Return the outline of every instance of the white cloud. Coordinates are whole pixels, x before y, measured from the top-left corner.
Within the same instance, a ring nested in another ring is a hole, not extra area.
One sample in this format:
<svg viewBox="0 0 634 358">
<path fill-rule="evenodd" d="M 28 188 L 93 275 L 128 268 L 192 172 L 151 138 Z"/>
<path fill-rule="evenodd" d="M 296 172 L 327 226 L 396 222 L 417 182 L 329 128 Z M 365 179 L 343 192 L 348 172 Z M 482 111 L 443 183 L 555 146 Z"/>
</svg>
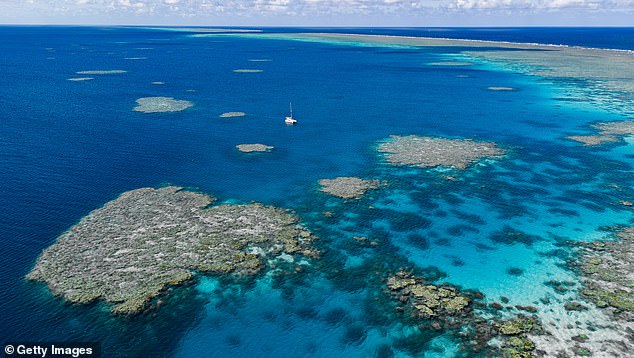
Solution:
<svg viewBox="0 0 634 358">
<path fill-rule="evenodd" d="M 591 8 L 595 9 L 600 7 L 600 1 L 575 0 L 551 0 L 553 1 L 545 2 L 545 6 L 549 8 L 559 8 L 576 7 L 580 8 L 584 7 Z"/>
<path fill-rule="evenodd" d="M 108 23 L 108 19 L 142 19 L 150 16 L 154 19 L 164 19 L 171 23 L 178 22 L 174 19 L 199 19 L 200 23 L 228 22 L 233 19 L 240 23 L 239 19 L 249 19 L 249 23 L 257 23 L 259 19 L 270 19 L 263 22 L 275 23 L 272 19 L 287 19 L 286 23 L 300 24 L 321 21 L 327 26 L 330 18 L 337 18 L 340 24 L 350 20 L 351 24 L 359 24 L 361 19 L 369 26 L 379 23 L 383 24 L 391 18 L 393 23 L 398 23 L 399 19 L 412 19 L 410 23 L 426 26 L 435 19 L 444 17 L 449 19 L 455 14 L 472 19 L 482 14 L 498 15 L 502 18 L 509 19 L 508 15 L 523 14 L 539 18 L 539 14 L 574 14 L 578 17 L 580 24 L 585 24 L 583 14 L 592 15 L 602 13 L 623 16 L 634 13 L 634 0 L 0 0 L 0 7 L 9 10 L 0 15 L 0 21 L 15 18 L 37 18 L 100 19 L 99 23 Z M 634 19 L 629 24 L 634 25 Z"/>
<path fill-rule="evenodd" d="M 634 0 L 451 0 L 443 2 L 447 8 L 458 10 L 485 9 L 530 9 L 536 11 L 544 10 L 561 9 L 611 10 L 634 8 Z"/>
</svg>

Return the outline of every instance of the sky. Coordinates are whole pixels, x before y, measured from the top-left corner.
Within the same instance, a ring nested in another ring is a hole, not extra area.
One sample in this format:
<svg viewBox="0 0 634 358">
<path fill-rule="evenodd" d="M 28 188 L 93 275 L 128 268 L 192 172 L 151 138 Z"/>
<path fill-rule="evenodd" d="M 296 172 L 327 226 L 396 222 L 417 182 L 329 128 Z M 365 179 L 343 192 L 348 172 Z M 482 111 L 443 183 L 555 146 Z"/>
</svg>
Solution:
<svg viewBox="0 0 634 358">
<path fill-rule="evenodd" d="M 0 0 L 0 24 L 74 24 L 97 25 L 150 25 L 215 26 L 363 26 L 418 26 L 423 27 L 446 26 L 634 26 L 634 0 L 223 0 Z"/>
</svg>

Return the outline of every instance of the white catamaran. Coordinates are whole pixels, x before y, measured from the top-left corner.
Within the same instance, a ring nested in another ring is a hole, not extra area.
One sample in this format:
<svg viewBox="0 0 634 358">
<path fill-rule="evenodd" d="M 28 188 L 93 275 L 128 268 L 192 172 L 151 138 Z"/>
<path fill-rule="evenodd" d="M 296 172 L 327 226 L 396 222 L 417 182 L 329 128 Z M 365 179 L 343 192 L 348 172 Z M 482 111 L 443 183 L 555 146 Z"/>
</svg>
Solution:
<svg viewBox="0 0 634 358">
<path fill-rule="evenodd" d="M 285 119 L 285 124 L 288 125 L 293 125 L 297 123 L 297 119 L 296 121 L 293 117 L 292 108 L 292 104 L 293 103 L 289 102 L 290 112 L 290 116 L 286 116 Z"/>
</svg>

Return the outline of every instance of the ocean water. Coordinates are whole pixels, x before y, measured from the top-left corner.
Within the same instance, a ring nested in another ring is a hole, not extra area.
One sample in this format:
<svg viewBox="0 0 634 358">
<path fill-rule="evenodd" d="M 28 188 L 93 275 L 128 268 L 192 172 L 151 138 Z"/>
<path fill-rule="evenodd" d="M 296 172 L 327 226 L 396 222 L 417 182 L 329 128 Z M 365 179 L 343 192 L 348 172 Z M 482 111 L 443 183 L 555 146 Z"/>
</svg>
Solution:
<svg viewBox="0 0 634 358">
<path fill-rule="evenodd" d="M 583 102 L 562 101 L 563 84 L 518 74 L 485 62 L 453 67 L 428 65 L 435 62 L 461 58 L 462 48 L 394 48 L 233 37 L 196 38 L 184 33 L 136 28 L 0 27 L 0 243 L 2 250 L 0 341 L 100 341 L 107 356 L 382 357 L 451 357 L 465 354 L 453 332 L 428 332 L 397 312 L 384 290 L 384 277 L 402 267 L 416 268 L 449 283 L 483 292 L 486 303 L 508 298 L 511 305 L 535 305 L 546 318 L 552 311 L 541 299 L 562 302 L 575 294 L 559 295 L 545 281 L 579 281 L 564 265 L 569 253 L 565 241 L 604 240 L 607 226 L 633 224 L 632 211 L 618 202 L 634 198 L 632 144 L 588 150 L 564 138 L 597 121 L 633 119 Z M 112 317 L 104 304 L 71 305 L 52 295 L 44 285 L 23 280 L 40 252 L 82 217 L 127 190 L 166 183 L 199 189 L 227 202 L 257 201 L 294 210 L 317 236 L 325 255 L 319 260 L 283 265 L 249 280 L 201 275 L 195 284 L 170 289 L 162 306 L 135 317 Z M 376 152 L 376 143 L 390 135 L 411 134 L 470 138 L 497 142 L 509 152 L 505 158 L 483 162 L 445 181 L 440 171 L 388 166 Z M 360 33 L 553 43 L 634 50 L 632 29 L 356 29 Z M 357 201 L 345 201 L 319 193 L 317 180 L 341 176 L 376 178 L 389 184 Z M 145 114 L 131 111 L 139 97 L 165 96 L 194 102 L 193 108 L 177 113 Z M 265 155 L 245 155 L 235 151 L 235 144 L 260 142 L 276 148 Z M 127 70 L 120 74 L 91 75 L 93 81 L 67 81 L 80 70 Z M 290 128 L 282 124 L 291 99 L 299 124 Z M 525 232 L 522 240 L 509 242 L 502 237 L 505 229 Z M 360 246 L 352 237 L 365 236 L 379 243 L 374 247 Z M 221 112 L 245 111 L 246 117 L 220 118 Z M 490 86 L 514 87 L 516 91 L 489 91 Z M 234 69 L 260 69 L 261 73 L 235 73 Z M 317 31 L 313 29 L 277 29 L 284 32 Z"/>
</svg>

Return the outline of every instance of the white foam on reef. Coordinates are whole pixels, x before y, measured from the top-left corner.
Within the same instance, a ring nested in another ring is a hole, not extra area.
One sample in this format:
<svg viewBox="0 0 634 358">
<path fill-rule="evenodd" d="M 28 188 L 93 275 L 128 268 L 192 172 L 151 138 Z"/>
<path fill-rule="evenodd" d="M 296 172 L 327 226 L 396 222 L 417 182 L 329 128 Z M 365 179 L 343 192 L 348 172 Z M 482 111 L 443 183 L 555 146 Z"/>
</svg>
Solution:
<svg viewBox="0 0 634 358">
<path fill-rule="evenodd" d="M 273 60 L 269 59 L 250 59 L 247 61 L 254 62 L 270 62 Z"/>
<path fill-rule="evenodd" d="M 85 71 L 77 71 L 76 74 L 85 75 L 99 75 L 116 74 L 120 74 L 128 72 L 125 70 L 87 70 Z"/>
<path fill-rule="evenodd" d="M 156 85 L 164 85 L 165 83 L 166 82 L 158 81 L 153 81 L 155 82 L 151 82 L 151 84 Z"/>
<path fill-rule="evenodd" d="M 257 73 L 264 72 L 264 70 L 258 69 L 234 69 L 233 72 L 238 73 Z"/>
<path fill-rule="evenodd" d="M 127 60 L 145 60 L 148 58 L 146 57 L 127 57 L 123 59 Z"/>
<path fill-rule="evenodd" d="M 279 259 L 287 262 L 292 263 L 294 262 L 294 257 L 285 253 L 283 253 L 276 257 Z"/>
<path fill-rule="evenodd" d="M 69 78 L 66 80 L 70 81 L 74 81 L 76 82 L 81 81 L 86 81 L 95 79 L 92 77 L 75 77 L 73 78 Z"/>
</svg>

